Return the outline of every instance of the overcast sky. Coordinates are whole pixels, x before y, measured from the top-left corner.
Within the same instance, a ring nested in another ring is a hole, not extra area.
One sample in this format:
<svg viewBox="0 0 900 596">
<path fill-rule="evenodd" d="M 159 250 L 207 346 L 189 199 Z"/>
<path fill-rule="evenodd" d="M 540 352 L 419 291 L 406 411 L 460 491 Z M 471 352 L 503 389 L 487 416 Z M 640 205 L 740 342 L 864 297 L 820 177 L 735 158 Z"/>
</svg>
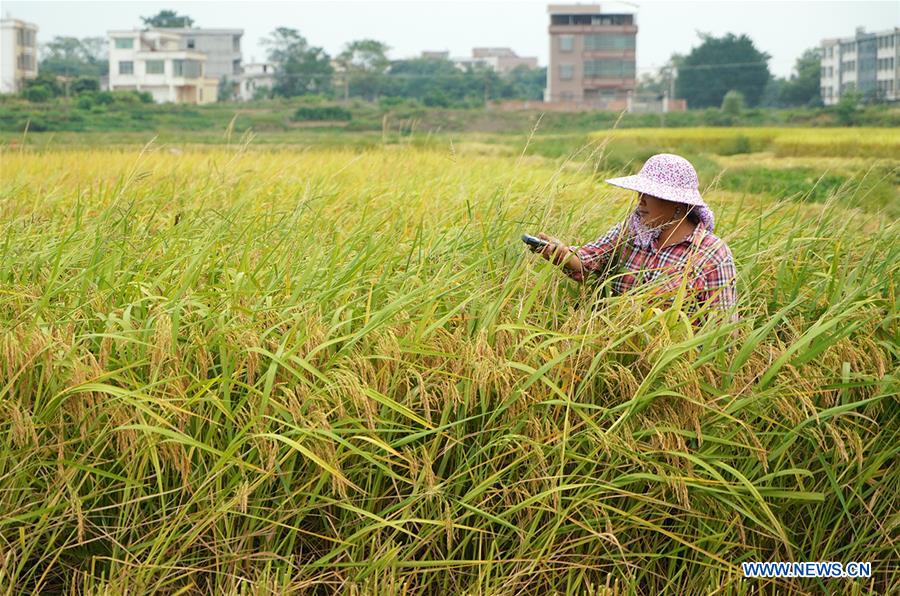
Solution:
<svg viewBox="0 0 900 596">
<path fill-rule="evenodd" d="M 537 56 L 541 66 L 548 62 L 547 2 L 525 1 L 474 1 L 422 0 L 402 2 L 373 0 L 341 1 L 216 1 L 212 2 L 78 1 L 2 0 L 2 15 L 37 23 L 39 44 L 59 35 L 82 37 L 104 35 L 107 30 L 141 27 L 140 17 L 152 15 L 167 8 L 192 17 L 198 27 L 244 29 L 243 53 L 245 62 L 265 59 L 265 51 L 258 41 L 278 26 L 297 28 L 310 44 L 323 47 L 332 56 L 340 52 L 345 43 L 355 39 L 374 38 L 390 45 L 390 58 L 416 57 L 422 50 L 448 50 L 452 56 L 469 56 L 473 46 L 509 46 L 521 56 Z M 777 76 L 787 76 L 803 50 L 818 45 L 822 38 L 852 36 L 859 25 L 871 32 L 900 26 L 900 0 L 880 1 L 818 1 L 798 2 L 738 1 L 694 2 L 669 1 L 599 2 L 603 12 L 634 12 L 637 16 L 637 66 L 639 74 L 651 71 L 665 63 L 673 52 L 686 53 L 699 44 L 698 31 L 720 35 L 728 32 L 749 34 L 759 49 L 771 54 L 770 69 Z"/>
</svg>

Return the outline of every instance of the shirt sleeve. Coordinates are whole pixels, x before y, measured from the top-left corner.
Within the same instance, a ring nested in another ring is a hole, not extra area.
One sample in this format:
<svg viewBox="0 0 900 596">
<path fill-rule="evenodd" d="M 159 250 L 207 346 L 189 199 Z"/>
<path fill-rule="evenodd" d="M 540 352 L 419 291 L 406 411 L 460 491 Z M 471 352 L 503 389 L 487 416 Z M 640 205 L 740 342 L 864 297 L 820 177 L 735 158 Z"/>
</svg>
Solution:
<svg viewBox="0 0 900 596">
<path fill-rule="evenodd" d="M 721 258 L 717 259 L 706 268 L 702 276 L 702 285 L 698 297 L 701 302 L 707 303 L 712 309 L 724 311 L 731 310 L 730 319 L 736 321 L 737 315 L 733 308 L 737 303 L 736 280 L 736 270 L 730 250 L 725 246 L 722 250 Z"/>
<path fill-rule="evenodd" d="M 619 222 L 609 230 L 603 236 L 592 242 L 580 246 L 570 246 L 569 249 L 574 252 L 582 263 L 583 273 L 567 268 L 562 268 L 565 274 L 576 281 L 583 282 L 587 274 L 604 275 L 613 252 L 620 241 L 623 222 Z"/>
</svg>

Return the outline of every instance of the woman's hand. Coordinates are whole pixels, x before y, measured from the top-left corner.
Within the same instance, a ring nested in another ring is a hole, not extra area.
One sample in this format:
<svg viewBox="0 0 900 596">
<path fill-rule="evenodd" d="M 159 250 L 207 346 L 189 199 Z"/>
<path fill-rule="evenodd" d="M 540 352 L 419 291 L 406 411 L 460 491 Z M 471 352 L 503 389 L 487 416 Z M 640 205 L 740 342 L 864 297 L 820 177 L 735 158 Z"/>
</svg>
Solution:
<svg viewBox="0 0 900 596">
<path fill-rule="evenodd" d="M 577 257 L 573 258 L 573 252 L 557 238 L 548 235 L 540 232 L 537 237 L 548 242 L 539 252 L 546 259 L 558 265 L 562 264 L 566 267 L 572 269 L 580 269 L 580 262 Z"/>
<path fill-rule="evenodd" d="M 558 264 L 565 261 L 568 257 L 570 250 L 558 239 L 541 232 L 536 235 L 537 237 L 548 242 L 548 244 L 538 251 L 544 258 Z"/>
</svg>

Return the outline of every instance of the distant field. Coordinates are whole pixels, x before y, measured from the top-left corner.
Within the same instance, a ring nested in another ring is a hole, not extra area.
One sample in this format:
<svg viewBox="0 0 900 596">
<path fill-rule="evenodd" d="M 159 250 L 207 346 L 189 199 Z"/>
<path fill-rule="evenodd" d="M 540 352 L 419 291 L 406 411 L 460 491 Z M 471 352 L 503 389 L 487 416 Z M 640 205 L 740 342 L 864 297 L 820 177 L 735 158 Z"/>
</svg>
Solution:
<svg viewBox="0 0 900 596">
<path fill-rule="evenodd" d="M 348 135 L 309 132 L 251 138 L 222 133 L 148 135 L 3 135 L 0 216 L 0 582 L 14 593 L 251 593 L 296 592 L 476 594 L 563 593 L 896 593 L 900 588 L 898 424 L 898 280 L 900 276 L 897 139 L 892 131 L 640 130 L 603 135 Z M 546 231 L 575 244 L 594 239 L 632 208 L 634 194 L 602 184 L 605 175 L 635 172 L 650 151 L 682 151 L 697 166 L 705 196 L 737 261 L 741 319 L 736 328 L 708 326 L 696 331 L 676 311 L 655 309 L 645 293 L 599 299 L 524 251 L 519 235 Z M 741 575 L 741 561 L 871 561 L 871 580 L 746 580 Z"/>
<path fill-rule="evenodd" d="M 869 157 L 900 160 L 900 128 L 810 128 L 734 127 L 708 128 L 648 129 L 634 128 L 617 130 L 611 136 L 617 141 L 628 141 L 636 144 L 645 143 L 694 148 L 716 153 L 733 154 L 771 150 L 777 156 Z M 594 133 L 595 138 L 607 137 L 611 132 L 605 130 Z"/>
</svg>

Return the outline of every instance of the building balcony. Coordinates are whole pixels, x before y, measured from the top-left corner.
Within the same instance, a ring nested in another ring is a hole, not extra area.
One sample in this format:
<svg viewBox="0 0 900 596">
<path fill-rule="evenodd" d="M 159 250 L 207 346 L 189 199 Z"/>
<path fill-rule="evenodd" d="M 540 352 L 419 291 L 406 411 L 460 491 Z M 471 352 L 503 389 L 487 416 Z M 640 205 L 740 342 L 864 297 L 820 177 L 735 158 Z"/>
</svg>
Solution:
<svg viewBox="0 0 900 596">
<path fill-rule="evenodd" d="M 547 30 L 551 34 L 579 34 L 602 33 L 636 34 L 638 30 L 637 25 L 550 25 Z"/>
<path fill-rule="evenodd" d="M 142 50 L 133 53 L 136 60 L 160 60 L 173 59 L 196 60 L 202 62 L 206 62 L 207 58 L 206 54 L 190 50 L 178 49 L 154 50 Z"/>
<path fill-rule="evenodd" d="M 635 49 L 624 49 L 622 50 L 584 50 L 581 52 L 581 56 L 586 59 L 603 59 L 607 58 L 620 59 L 635 59 Z"/>
<path fill-rule="evenodd" d="M 582 83 L 583 89 L 634 89 L 636 86 L 636 78 L 590 77 L 584 77 Z"/>
</svg>

